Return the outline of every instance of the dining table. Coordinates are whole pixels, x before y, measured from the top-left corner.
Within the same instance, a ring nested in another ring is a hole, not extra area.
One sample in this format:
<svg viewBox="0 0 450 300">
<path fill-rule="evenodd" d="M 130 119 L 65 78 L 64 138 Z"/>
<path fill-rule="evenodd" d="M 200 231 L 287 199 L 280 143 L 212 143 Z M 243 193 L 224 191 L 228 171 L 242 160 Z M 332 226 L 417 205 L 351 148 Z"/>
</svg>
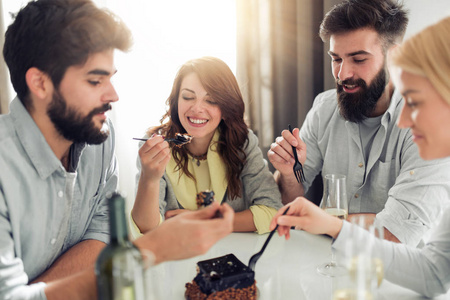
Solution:
<svg viewBox="0 0 450 300">
<path fill-rule="evenodd" d="M 331 260 L 331 238 L 324 235 L 315 235 L 299 230 L 291 230 L 291 236 L 289 240 L 274 234 L 265 251 L 257 262 L 255 268 L 255 276 L 258 300 L 294 299 L 299 300 L 312 300 L 331 299 L 335 288 L 337 278 L 327 277 L 317 272 L 317 266 Z M 197 272 L 196 268 L 197 262 L 221 256 L 232 253 L 240 260 L 247 265 L 251 256 L 260 251 L 269 234 L 243 233 L 232 233 L 216 243 L 206 254 L 188 259 L 166 262 L 150 267 L 146 273 L 146 286 L 149 299 L 154 300 L 164 299 L 179 300 L 184 299 L 185 284 L 192 281 Z M 376 291 L 376 299 L 393 299 L 398 300 L 409 299 L 429 299 L 411 290 L 402 287 L 384 279 Z M 450 293 L 433 298 L 434 299 L 450 299 Z"/>
</svg>

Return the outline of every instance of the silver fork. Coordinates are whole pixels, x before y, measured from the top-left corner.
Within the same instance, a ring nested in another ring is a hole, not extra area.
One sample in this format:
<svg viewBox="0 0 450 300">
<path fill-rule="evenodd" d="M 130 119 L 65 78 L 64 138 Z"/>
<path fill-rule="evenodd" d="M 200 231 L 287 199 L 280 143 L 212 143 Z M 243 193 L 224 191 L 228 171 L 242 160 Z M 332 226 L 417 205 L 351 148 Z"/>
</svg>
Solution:
<svg viewBox="0 0 450 300">
<path fill-rule="evenodd" d="M 300 183 L 305 181 L 305 176 L 303 170 L 302 164 L 299 162 L 297 154 L 296 147 L 292 146 L 295 162 L 293 167 L 293 171 L 297 181 Z M 289 123 L 288 128 L 292 135 L 292 129 L 290 124 Z"/>
<path fill-rule="evenodd" d="M 271 231 L 262 248 L 260 251 L 252 256 L 249 261 L 249 265 L 248 265 L 251 270 L 255 271 L 255 267 L 256 263 L 262 255 L 264 251 L 267 246 L 273 235 L 277 229 L 278 227 L 278 223 L 275 228 Z M 289 209 L 289 205 L 283 213 L 284 216 L 288 211 Z"/>
</svg>

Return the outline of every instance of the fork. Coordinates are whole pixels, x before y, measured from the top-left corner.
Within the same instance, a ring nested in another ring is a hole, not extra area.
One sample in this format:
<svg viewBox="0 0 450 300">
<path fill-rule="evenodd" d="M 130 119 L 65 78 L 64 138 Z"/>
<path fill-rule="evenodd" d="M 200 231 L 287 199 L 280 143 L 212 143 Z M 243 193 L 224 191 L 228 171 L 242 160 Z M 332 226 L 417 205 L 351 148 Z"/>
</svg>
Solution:
<svg viewBox="0 0 450 300">
<path fill-rule="evenodd" d="M 175 138 L 165 138 L 164 140 L 168 142 L 172 142 L 176 145 L 181 145 L 185 143 L 186 142 L 183 142 Z M 143 141 L 147 141 L 149 139 L 147 138 L 133 138 L 133 140 Z"/>
<path fill-rule="evenodd" d="M 305 176 L 303 171 L 303 167 L 301 163 L 299 162 L 297 154 L 296 147 L 292 146 L 295 162 L 293 167 L 293 171 L 295 176 L 298 183 L 306 181 L 305 180 Z M 288 128 L 292 135 L 292 129 L 290 124 L 289 123 Z"/>
<path fill-rule="evenodd" d="M 255 254 L 250 258 L 248 266 L 253 271 L 255 271 L 255 267 L 256 263 L 262 255 L 264 251 L 267 246 L 273 235 L 277 229 L 279 225 L 277 224 L 275 228 L 271 231 L 262 248 L 259 252 Z M 289 208 L 289 206 L 288 206 L 282 215 L 284 215 L 288 212 Z"/>
</svg>

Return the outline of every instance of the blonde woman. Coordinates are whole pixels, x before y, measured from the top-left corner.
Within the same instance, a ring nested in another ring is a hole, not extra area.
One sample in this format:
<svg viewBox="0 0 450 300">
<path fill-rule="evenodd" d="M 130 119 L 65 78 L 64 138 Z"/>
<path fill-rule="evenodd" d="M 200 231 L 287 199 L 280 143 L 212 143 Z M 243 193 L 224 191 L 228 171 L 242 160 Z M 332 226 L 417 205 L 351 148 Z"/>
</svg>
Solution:
<svg viewBox="0 0 450 300">
<path fill-rule="evenodd" d="M 420 156 L 426 160 L 450 157 L 450 16 L 440 22 L 425 29 L 408 40 L 402 45 L 393 51 L 391 59 L 392 71 L 397 88 L 401 91 L 404 99 L 404 106 L 398 122 L 398 127 L 411 129 L 414 141 L 418 145 Z M 385 276 L 388 280 L 416 291 L 429 297 L 446 292 L 450 287 L 450 207 L 444 213 L 440 222 L 426 246 L 422 249 L 411 248 L 404 245 L 381 240 L 377 240 L 375 246 L 377 252 L 381 253 L 385 268 Z M 278 233 L 289 238 L 289 230 L 291 226 L 316 234 L 328 234 L 336 239 L 332 246 L 338 251 L 343 251 L 351 230 L 364 230 L 357 228 L 352 228 L 351 224 L 329 215 L 301 196 L 287 206 L 291 207 L 286 217 L 280 215 L 285 210 L 281 208 L 272 221 L 271 228 L 279 223 Z M 362 234 L 368 234 L 365 230 Z"/>
</svg>

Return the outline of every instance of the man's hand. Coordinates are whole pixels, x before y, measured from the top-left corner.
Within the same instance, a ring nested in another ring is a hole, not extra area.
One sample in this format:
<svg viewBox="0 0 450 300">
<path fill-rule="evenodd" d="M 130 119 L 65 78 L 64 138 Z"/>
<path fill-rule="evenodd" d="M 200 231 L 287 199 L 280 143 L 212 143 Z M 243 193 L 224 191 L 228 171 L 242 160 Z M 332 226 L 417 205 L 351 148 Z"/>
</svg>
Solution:
<svg viewBox="0 0 450 300">
<path fill-rule="evenodd" d="M 292 146 L 296 147 L 298 156 L 300 163 L 304 164 L 306 157 L 306 144 L 299 138 L 299 129 L 294 127 L 292 134 L 287 130 L 282 130 L 282 136 L 276 138 L 275 142 L 271 144 L 270 150 L 268 152 L 268 159 L 277 170 L 274 175 L 274 178 L 278 185 L 282 196 L 282 202 L 286 204 L 292 201 L 296 197 L 304 195 L 304 189 L 302 184 L 298 183 L 293 172 L 293 168 L 295 161 L 293 157 Z"/>
<path fill-rule="evenodd" d="M 327 234 L 335 238 L 337 237 L 342 227 L 343 221 L 335 217 L 328 214 L 313 203 L 303 197 L 299 197 L 281 209 L 280 209 L 271 221 L 270 230 L 273 230 L 279 223 L 278 232 L 279 235 L 285 235 L 288 240 L 290 237 L 290 229 L 293 225 L 297 229 L 306 231 L 313 234 Z M 286 209 L 289 205 L 289 210 L 286 215 L 282 215 Z"/>
<path fill-rule="evenodd" d="M 297 148 L 297 152 L 300 163 L 304 164 L 306 157 L 306 144 L 300 139 L 299 134 L 299 128 L 294 128 L 292 134 L 287 130 L 282 130 L 282 136 L 277 137 L 274 143 L 272 143 L 270 148 L 268 152 L 268 157 L 274 168 L 278 170 L 282 176 L 291 176 L 295 178 L 292 171 L 295 161 L 293 156 L 292 147 L 293 146 Z"/>
<path fill-rule="evenodd" d="M 206 253 L 216 242 L 232 232 L 233 228 L 234 214 L 234 210 L 227 204 L 220 205 L 219 203 L 214 202 L 206 208 L 196 211 L 187 211 L 175 217 L 165 221 L 158 227 L 136 240 L 135 243 L 139 248 L 147 249 L 153 252 L 155 256 L 155 263 L 171 260 L 176 260 L 188 258 Z M 222 218 L 214 218 L 217 211 L 220 211 Z"/>
</svg>

